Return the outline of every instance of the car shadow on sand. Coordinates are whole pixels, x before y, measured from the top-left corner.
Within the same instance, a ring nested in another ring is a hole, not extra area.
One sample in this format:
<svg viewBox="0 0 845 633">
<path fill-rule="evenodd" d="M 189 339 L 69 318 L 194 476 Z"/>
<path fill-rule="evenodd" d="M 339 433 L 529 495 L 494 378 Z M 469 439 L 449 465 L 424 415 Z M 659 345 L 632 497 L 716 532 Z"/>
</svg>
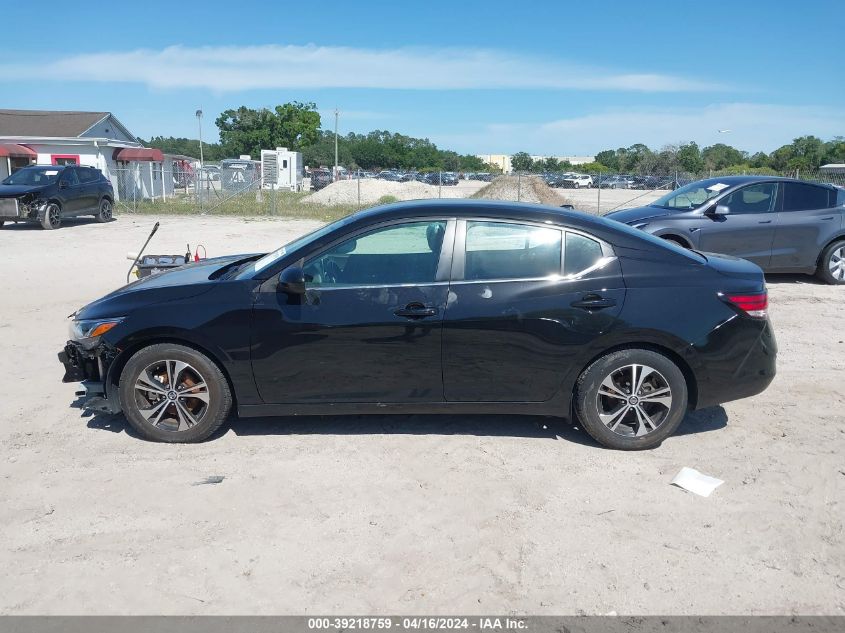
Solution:
<svg viewBox="0 0 845 633">
<path fill-rule="evenodd" d="M 102 223 L 93 217 L 88 217 L 78 216 L 80 217 L 62 218 L 62 225 L 52 231 L 60 231 L 93 224 L 106 224 L 117 221 L 114 217 L 108 222 Z M 31 231 L 45 231 L 39 222 L 21 222 L 17 223 L 9 222 L 3 225 L 0 231 L 5 232 L 13 232 L 18 231 L 22 232 Z"/>
<path fill-rule="evenodd" d="M 782 273 L 769 273 L 765 275 L 766 282 L 768 285 L 791 284 L 800 284 L 824 286 L 828 284 L 813 275 Z"/>
<path fill-rule="evenodd" d="M 263 418 L 231 418 L 208 441 L 217 440 L 231 430 L 236 436 L 273 435 L 453 435 L 526 438 L 569 441 L 587 446 L 600 447 L 579 425 L 565 420 L 540 416 L 518 415 L 411 415 L 385 414 L 378 415 L 261 417 Z M 703 433 L 724 428 L 729 420 L 723 407 L 717 406 L 687 413 L 675 436 Z M 141 439 L 128 423 L 123 414 L 98 413 L 82 410 L 81 417 L 88 419 L 87 428 L 118 433 L 124 432 L 131 437 Z M 70 406 L 82 409 L 81 398 Z"/>
</svg>

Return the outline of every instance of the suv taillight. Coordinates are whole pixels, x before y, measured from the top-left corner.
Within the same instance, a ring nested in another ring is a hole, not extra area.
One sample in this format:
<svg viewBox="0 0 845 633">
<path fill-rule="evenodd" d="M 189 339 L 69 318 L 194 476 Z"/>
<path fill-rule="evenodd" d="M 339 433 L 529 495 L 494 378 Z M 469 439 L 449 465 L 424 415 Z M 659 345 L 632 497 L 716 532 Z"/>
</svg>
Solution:
<svg viewBox="0 0 845 633">
<path fill-rule="evenodd" d="M 767 318 L 767 291 L 761 293 L 749 294 L 728 294 L 722 295 L 724 299 L 753 318 L 758 318 L 763 319 Z"/>
</svg>

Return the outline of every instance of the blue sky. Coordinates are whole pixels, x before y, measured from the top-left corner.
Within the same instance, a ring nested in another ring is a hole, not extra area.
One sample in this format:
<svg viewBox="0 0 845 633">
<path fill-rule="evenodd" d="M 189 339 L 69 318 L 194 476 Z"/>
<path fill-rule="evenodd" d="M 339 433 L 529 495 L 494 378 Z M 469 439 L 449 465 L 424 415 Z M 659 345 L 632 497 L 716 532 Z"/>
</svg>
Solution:
<svg viewBox="0 0 845 633">
<path fill-rule="evenodd" d="M 203 107 L 205 140 L 217 138 L 213 120 L 221 110 L 241 106 L 266 107 L 292 100 L 317 102 L 327 128 L 335 105 L 341 110 L 340 132 L 386 129 L 433 139 L 439 146 L 469 153 L 588 154 L 641 141 L 653 147 L 693 140 L 702 146 L 723 141 L 746 150 L 771 150 L 804 133 L 828 138 L 845 134 L 845 90 L 840 57 L 842 0 L 705 2 L 499 2 L 495 1 L 355 2 L 243 2 L 208 0 L 203 2 L 83 3 L 74 6 L 39 4 L 37 46 L 26 45 L 23 26 L 0 47 L 0 108 L 112 111 L 136 135 L 196 136 L 195 109 Z M 32 24 L 33 4 L 20 1 L 3 6 L 6 25 Z"/>
</svg>

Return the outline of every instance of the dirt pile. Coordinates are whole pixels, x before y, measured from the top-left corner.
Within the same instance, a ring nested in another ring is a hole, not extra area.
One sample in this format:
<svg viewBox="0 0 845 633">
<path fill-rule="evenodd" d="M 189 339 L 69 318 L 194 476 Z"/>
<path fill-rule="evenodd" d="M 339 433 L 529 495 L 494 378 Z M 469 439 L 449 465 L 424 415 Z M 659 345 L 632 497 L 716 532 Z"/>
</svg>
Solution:
<svg viewBox="0 0 845 633">
<path fill-rule="evenodd" d="M 472 198 L 498 200 L 517 201 L 558 206 L 568 201 L 552 189 L 538 176 L 500 176 L 491 183 L 471 196 Z"/>
</svg>

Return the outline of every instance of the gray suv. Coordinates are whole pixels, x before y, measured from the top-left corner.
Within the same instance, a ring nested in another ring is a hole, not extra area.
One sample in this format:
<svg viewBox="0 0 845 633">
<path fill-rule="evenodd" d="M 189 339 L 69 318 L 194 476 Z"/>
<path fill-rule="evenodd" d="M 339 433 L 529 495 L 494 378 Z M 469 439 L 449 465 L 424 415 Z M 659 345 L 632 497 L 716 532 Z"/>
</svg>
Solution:
<svg viewBox="0 0 845 633">
<path fill-rule="evenodd" d="M 666 194 L 647 206 L 609 213 L 608 217 L 695 250 L 733 255 L 756 263 L 767 272 L 783 272 L 815 274 L 830 284 L 845 284 L 845 188 L 784 178 L 757 176 L 732 176 L 697 181 Z"/>
</svg>

